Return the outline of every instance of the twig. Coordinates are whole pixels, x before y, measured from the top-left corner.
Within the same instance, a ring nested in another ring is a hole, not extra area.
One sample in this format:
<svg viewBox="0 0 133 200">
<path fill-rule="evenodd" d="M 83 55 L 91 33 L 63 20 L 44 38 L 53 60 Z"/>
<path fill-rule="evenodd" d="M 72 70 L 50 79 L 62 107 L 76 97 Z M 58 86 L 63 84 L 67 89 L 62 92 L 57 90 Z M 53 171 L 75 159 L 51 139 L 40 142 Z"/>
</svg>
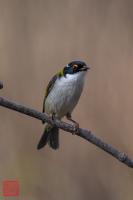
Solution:
<svg viewBox="0 0 133 200">
<path fill-rule="evenodd" d="M 14 102 L 2 97 L 0 97 L 0 106 L 2 106 L 11 109 L 29 116 L 40 120 L 43 121 L 45 121 L 51 124 L 52 125 L 54 125 L 63 130 L 72 133 L 74 133 L 75 129 L 74 126 L 56 119 L 56 120 L 53 121 L 51 117 L 44 113 L 42 113 L 33 109 L 20 104 Z M 121 162 L 132 168 L 133 168 L 133 160 L 130 159 L 126 153 L 121 152 L 109 144 L 100 139 L 101 138 L 96 137 L 94 133 L 93 133 L 89 130 L 79 128 L 76 134 L 77 135 L 90 142 L 94 144 L 117 159 Z M 0 88 L 2 88 L 1 85 L 1 81 L 0 84 Z"/>
</svg>

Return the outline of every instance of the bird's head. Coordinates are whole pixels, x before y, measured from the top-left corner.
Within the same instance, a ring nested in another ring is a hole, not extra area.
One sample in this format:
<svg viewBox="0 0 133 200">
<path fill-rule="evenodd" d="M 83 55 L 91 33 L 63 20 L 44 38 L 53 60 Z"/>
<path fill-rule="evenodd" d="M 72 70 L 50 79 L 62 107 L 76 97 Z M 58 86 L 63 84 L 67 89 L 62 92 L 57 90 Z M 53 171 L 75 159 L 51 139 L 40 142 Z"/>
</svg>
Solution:
<svg viewBox="0 0 133 200">
<path fill-rule="evenodd" d="M 90 67 L 86 65 L 86 63 L 82 61 L 73 61 L 69 63 L 64 67 L 63 73 L 64 75 L 69 74 L 73 74 L 82 72 L 86 72 L 89 68 L 90 70 Z"/>
</svg>

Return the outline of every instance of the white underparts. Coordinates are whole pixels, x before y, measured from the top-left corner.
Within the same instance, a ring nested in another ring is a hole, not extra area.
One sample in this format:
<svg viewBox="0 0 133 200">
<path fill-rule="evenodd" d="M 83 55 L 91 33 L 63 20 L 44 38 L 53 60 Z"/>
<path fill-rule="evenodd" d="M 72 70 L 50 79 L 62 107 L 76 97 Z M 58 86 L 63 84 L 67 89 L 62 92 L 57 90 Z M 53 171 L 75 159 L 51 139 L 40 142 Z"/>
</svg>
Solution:
<svg viewBox="0 0 133 200">
<path fill-rule="evenodd" d="M 67 114 L 67 113 L 71 113 L 78 102 L 79 99 L 82 92 L 84 83 L 84 79 L 86 72 L 77 72 L 79 73 L 71 74 L 67 74 L 66 77 L 62 77 L 57 79 L 55 82 L 54 86 L 49 94 L 46 99 L 45 104 L 45 111 L 48 115 L 49 114 L 55 113 L 57 117 L 61 118 Z"/>
</svg>

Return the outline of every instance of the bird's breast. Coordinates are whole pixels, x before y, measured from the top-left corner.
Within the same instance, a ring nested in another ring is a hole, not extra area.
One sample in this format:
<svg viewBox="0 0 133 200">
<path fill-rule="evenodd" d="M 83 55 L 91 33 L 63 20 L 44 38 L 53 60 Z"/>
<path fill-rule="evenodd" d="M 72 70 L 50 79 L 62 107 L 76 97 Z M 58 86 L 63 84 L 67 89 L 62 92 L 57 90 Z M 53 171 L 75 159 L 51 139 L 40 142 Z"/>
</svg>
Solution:
<svg viewBox="0 0 133 200">
<path fill-rule="evenodd" d="M 83 87 L 84 83 L 84 73 L 83 71 L 83 75 L 82 72 L 79 74 L 70 75 L 66 75 L 66 77 L 62 77 L 56 80 L 55 84 L 53 88 L 47 98 L 45 102 L 45 109 L 48 114 L 55 112 L 60 118 L 64 116 L 65 114 L 69 112 L 71 113 L 78 101 L 82 92 Z"/>
</svg>

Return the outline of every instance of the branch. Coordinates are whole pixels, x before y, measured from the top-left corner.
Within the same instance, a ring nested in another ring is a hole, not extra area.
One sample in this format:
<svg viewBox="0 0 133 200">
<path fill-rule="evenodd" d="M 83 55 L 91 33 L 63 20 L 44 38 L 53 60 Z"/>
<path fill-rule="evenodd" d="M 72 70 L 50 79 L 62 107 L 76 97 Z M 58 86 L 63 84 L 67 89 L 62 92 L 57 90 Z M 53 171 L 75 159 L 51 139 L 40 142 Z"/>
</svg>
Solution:
<svg viewBox="0 0 133 200">
<path fill-rule="evenodd" d="M 42 121 L 46 121 L 48 123 L 52 125 L 54 125 L 61 129 L 70 133 L 75 133 L 75 129 L 74 126 L 56 119 L 53 121 L 51 117 L 49 117 L 46 113 L 42 113 L 33 109 L 9 100 L 5 98 L 1 97 L 0 98 L 0 106 L 2 106 L 16 111 L 24 114 Z M 81 137 L 86 140 L 92 143 L 103 150 L 111 155 L 117 159 L 121 162 L 132 168 L 133 168 L 133 160 L 130 159 L 126 153 L 121 152 L 114 147 L 109 144 L 105 142 L 101 139 L 95 136 L 95 134 L 90 131 L 85 129 L 79 128 L 76 134 L 76 135 Z M 3 88 L 3 85 L 1 81 L 0 82 L 0 88 Z"/>
</svg>

